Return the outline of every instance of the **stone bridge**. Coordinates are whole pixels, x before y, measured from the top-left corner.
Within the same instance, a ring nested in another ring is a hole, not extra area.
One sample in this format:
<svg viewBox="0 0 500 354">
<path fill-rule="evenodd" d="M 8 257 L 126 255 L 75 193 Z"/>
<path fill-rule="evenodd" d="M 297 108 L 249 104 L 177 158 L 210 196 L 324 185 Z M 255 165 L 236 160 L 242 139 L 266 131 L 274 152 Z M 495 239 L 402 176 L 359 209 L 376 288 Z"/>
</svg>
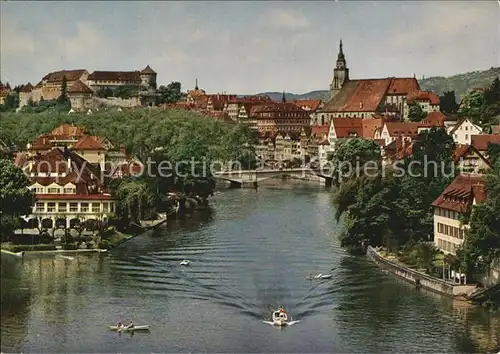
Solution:
<svg viewBox="0 0 500 354">
<path fill-rule="evenodd" d="M 331 186 L 332 180 L 331 176 L 325 175 L 318 170 L 303 167 L 301 168 L 277 169 L 247 170 L 228 170 L 215 173 L 216 178 L 229 181 L 233 187 L 257 187 L 259 182 L 272 178 L 287 176 L 291 176 L 304 177 L 308 175 L 320 177 L 325 180 L 325 186 Z"/>
</svg>

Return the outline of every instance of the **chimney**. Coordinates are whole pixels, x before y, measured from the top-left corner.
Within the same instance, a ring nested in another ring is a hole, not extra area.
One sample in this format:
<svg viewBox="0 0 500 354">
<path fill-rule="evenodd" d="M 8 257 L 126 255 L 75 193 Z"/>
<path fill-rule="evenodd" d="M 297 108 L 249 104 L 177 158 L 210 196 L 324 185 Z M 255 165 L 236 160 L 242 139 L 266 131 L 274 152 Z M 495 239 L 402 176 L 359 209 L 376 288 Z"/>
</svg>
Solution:
<svg viewBox="0 0 500 354">
<path fill-rule="evenodd" d="M 71 158 L 72 157 L 68 156 L 67 163 L 67 169 L 70 174 L 72 171 L 72 163 Z"/>
<path fill-rule="evenodd" d="M 363 107 L 363 103 L 364 102 L 360 101 L 360 109 L 364 108 Z"/>
</svg>

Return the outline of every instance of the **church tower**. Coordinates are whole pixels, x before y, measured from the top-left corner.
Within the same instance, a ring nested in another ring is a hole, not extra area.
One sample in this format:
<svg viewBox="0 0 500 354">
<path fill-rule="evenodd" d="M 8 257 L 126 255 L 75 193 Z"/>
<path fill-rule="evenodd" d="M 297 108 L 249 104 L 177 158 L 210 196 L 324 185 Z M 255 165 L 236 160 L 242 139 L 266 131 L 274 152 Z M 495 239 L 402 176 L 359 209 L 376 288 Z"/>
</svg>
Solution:
<svg viewBox="0 0 500 354">
<path fill-rule="evenodd" d="M 335 97 L 338 92 L 340 91 L 344 83 L 349 80 L 349 70 L 346 65 L 346 61 L 345 56 L 343 52 L 343 48 L 342 39 L 340 41 L 339 51 L 336 63 L 336 66 L 334 70 L 332 82 L 330 86 L 330 90 L 331 98 Z"/>
</svg>

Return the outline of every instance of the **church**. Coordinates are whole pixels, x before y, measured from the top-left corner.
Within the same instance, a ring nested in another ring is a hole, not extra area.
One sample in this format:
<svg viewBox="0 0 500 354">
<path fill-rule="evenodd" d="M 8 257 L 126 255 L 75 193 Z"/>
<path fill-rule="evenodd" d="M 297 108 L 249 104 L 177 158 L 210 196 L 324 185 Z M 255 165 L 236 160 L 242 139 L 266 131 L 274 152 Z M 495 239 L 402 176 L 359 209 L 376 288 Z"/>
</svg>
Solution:
<svg viewBox="0 0 500 354">
<path fill-rule="evenodd" d="M 416 78 L 412 77 L 399 78 L 393 77 L 374 79 L 350 79 L 350 75 L 343 49 L 342 39 L 340 40 L 339 51 L 335 67 L 333 71 L 333 77 L 330 87 L 330 99 L 325 103 L 323 108 L 317 111 L 315 120 L 317 125 L 326 125 L 334 118 L 371 118 L 383 114 L 396 116 L 404 120 L 408 120 L 408 104 L 414 101 L 418 103 L 425 112 L 439 111 L 439 98 L 434 92 L 422 91 Z"/>
</svg>

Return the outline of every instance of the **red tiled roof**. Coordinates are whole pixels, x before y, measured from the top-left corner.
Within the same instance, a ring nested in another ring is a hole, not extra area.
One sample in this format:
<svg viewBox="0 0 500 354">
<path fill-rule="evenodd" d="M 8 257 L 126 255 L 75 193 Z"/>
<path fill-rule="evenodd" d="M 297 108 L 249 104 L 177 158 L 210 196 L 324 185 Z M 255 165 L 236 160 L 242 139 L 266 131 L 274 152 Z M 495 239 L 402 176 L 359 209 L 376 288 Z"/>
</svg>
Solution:
<svg viewBox="0 0 500 354">
<path fill-rule="evenodd" d="M 430 112 L 427 116 L 423 121 L 423 122 L 428 123 L 434 126 L 443 127 L 446 119 L 446 117 L 442 112 L 438 111 L 433 111 L 435 112 Z"/>
<path fill-rule="evenodd" d="M 337 138 L 345 138 L 353 136 L 363 137 L 363 120 L 358 118 L 333 118 L 330 123 L 334 125 L 334 127 Z"/>
<path fill-rule="evenodd" d="M 457 144 L 453 155 L 453 158 L 455 162 L 459 160 L 460 158 L 465 156 L 470 150 L 471 149 L 471 145 L 463 144 Z"/>
<path fill-rule="evenodd" d="M 313 126 L 311 128 L 311 135 L 317 136 L 319 137 L 328 134 L 330 126 L 329 124 L 325 124 L 327 125 Z"/>
<path fill-rule="evenodd" d="M 75 93 L 93 93 L 93 91 L 85 84 L 80 80 L 76 80 L 74 84 L 69 88 L 67 92 L 70 94 Z"/>
<path fill-rule="evenodd" d="M 139 73 L 144 74 L 156 74 L 156 72 L 148 65 Z"/>
<path fill-rule="evenodd" d="M 500 135 L 494 134 L 483 134 L 481 135 L 472 135 L 471 138 L 471 145 L 475 147 L 477 150 L 482 151 L 487 151 L 489 143 L 490 144 L 500 144 Z"/>
<path fill-rule="evenodd" d="M 109 194 L 105 194 L 99 193 L 101 194 L 36 194 L 36 199 L 39 200 L 113 200 L 114 198 Z"/>
<path fill-rule="evenodd" d="M 462 213 L 466 213 L 469 212 L 474 200 L 479 204 L 484 202 L 486 198 L 484 188 L 484 176 L 481 175 L 463 174 L 456 177 L 437 199 L 432 204 L 433 206 Z"/>
<path fill-rule="evenodd" d="M 434 92 L 430 91 L 424 91 L 416 90 L 411 92 L 410 92 L 407 97 L 407 101 L 410 102 L 415 101 L 413 100 L 420 101 L 429 101 L 431 105 L 438 105 L 440 104 L 440 100 L 439 98 Z"/>
<path fill-rule="evenodd" d="M 80 137 L 78 141 L 72 146 L 72 149 L 77 150 L 105 150 L 103 146 L 91 136 L 87 135 Z"/>
<path fill-rule="evenodd" d="M 411 92 L 416 90 L 420 90 L 419 84 L 416 78 L 391 78 L 391 83 L 388 89 L 387 94 L 400 95 L 406 95 Z"/>
<path fill-rule="evenodd" d="M 20 90 L 20 92 L 27 93 L 31 92 L 33 89 L 33 88 L 32 84 L 28 82 L 27 84 L 22 86 Z"/>
<path fill-rule="evenodd" d="M 364 118 L 366 119 L 362 119 L 362 123 L 363 127 L 362 135 L 364 138 L 373 139 L 376 131 L 381 129 L 383 127 L 384 121 L 382 118 Z"/>
<path fill-rule="evenodd" d="M 426 125 L 421 123 L 415 122 L 388 122 L 384 124 L 386 124 L 389 135 L 392 137 L 401 135 L 409 137 L 418 135 L 418 128 Z"/>
<path fill-rule="evenodd" d="M 57 82 L 61 82 L 63 81 L 63 77 L 66 77 L 67 82 L 68 81 L 74 81 L 81 78 L 81 76 L 87 71 L 84 69 L 79 69 L 75 70 L 67 70 L 52 72 L 44 76 L 42 80 L 47 80 L 47 82 L 52 83 Z"/>
<path fill-rule="evenodd" d="M 309 113 L 301 108 L 290 102 L 266 102 L 252 107 L 251 111 L 251 115 L 257 115 L 265 113 L 274 113 L 275 117 L 281 117 L 281 114 L 287 112 L 285 113 L 293 112 L 301 114 L 297 119 L 302 119 L 306 117 L 309 117 Z M 289 118 L 288 116 L 285 118 Z"/>
<path fill-rule="evenodd" d="M 97 81 L 115 81 L 126 82 L 139 83 L 141 82 L 140 73 L 139 71 L 95 71 L 88 75 L 88 80 Z"/>
<path fill-rule="evenodd" d="M 321 100 L 316 100 L 311 99 L 307 100 L 295 100 L 291 102 L 297 105 L 297 106 L 307 110 L 313 112 L 317 110 L 321 103 Z"/>
<path fill-rule="evenodd" d="M 63 136 L 82 136 L 86 135 L 86 132 L 81 128 L 72 124 L 63 124 L 53 129 L 50 134 L 56 136 L 62 135 Z"/>
</svg>

